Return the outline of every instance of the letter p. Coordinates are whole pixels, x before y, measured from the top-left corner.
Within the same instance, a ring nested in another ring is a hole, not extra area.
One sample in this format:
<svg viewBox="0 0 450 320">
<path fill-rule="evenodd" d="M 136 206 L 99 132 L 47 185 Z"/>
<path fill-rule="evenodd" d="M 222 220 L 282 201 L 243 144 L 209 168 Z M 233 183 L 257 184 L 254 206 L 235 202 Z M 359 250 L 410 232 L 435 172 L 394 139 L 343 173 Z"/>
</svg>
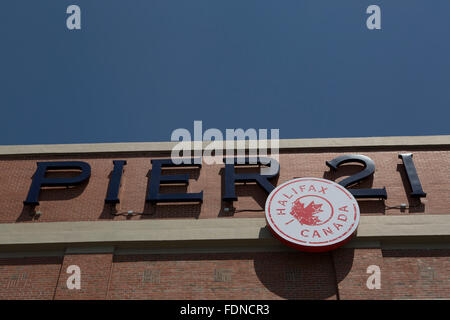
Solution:
<svg viewBox="0 0 450 320">
<path fill-rule="evenodd" d="M 37 162 L 37 169 L 33 177 L 31 186 L 26 199 L 24 202 L 25 205 L 38 205 L 39 203 L 38 199 L 41 187 L 50 186 L 68 186 L 79 185 L 90 177 L 91 169 L 88 163 L 80 161 L 64 161 L 62 162 Z M 74 177 L 66 178 L 49 178 L 45 177 L 48 170 L 71 170 L 76 169 L 82 170 L 80 174 Z"/>
</svg>

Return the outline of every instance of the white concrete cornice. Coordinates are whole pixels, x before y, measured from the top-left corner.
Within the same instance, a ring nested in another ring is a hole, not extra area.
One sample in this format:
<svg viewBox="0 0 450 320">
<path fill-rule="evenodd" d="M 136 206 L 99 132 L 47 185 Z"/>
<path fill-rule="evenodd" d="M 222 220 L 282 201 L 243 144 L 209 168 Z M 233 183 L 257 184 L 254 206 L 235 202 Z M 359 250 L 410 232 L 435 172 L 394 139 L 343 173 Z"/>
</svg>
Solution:
<svg viewBox="0 0 450 320">
<path fill-rule="evenodd" d="M 149 250 L 153 252 L 217 252 L 246 250 L 250 251 L 287 250 L 279 241 L 275 239 L 267 228 L 265 218 L 218 218 L 214 219 L 180 219 L 117 221 L 100 221 L 33 223 L 14 223 L 0 224 L 0 252 L 16 252 L 22 250 L 59 250 L 72 247 L 77 248 L 74 252 L 90 252 L 99 248 L 113 248 L 124 251 Z M 414 248 L 450 248 L 450 215 L 406 215 L 404 216 L 362 216 L 356 235 L 346 247 L 374 247 L 404 245 Z"/>
<path fill-rule="evenodd" d="M 439 135 L 435 136 L 407 136 L 385 137 L 345 138 L 327 138 L 305 139 L 280 139 L 279 144 L 279 150 L 300 149 L 331 148 L 358 148 L 395 147 L 400 148 L 430 146 L 428 147 L 450 146 L 450 135 Z M 170 152 L 178 142 L 132 142 L 128 143 L 105 143 L 83 144 L 64 144 L 42 145 L 12 145 L 0 146 L 0 155 L 39 155 L 72 154 L 107 153 L 160 152 Z M 246 141 L 245 149 L 251 149 L 255 141 Z M 207 141 L 203 143 L 203 148 L 211 142 Z M 267 147 L 270 148 L 270 139 Z M 194 149 L 193 143 L 191 148 Z"/>
</svg>

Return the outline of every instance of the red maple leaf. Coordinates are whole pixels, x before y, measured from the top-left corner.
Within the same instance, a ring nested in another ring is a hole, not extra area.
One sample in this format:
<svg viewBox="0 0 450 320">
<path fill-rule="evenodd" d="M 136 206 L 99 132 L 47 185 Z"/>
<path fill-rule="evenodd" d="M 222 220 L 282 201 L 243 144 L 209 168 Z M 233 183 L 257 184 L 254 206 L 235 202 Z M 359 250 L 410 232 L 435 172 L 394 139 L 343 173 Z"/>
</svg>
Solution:
<svg viewBox="0 0 450 320">
<path fill-rule="evenodd" d="M 315 204 L 314 201 L 305 206 L 298 198 L 293 204 L 290 214 L 295 218 L 303 225 L 308 225 L 312 226 L 321 223 L 320 219 L 315 215 L 323 211 L 321 208 L 323 204 Z"/>
</svg>

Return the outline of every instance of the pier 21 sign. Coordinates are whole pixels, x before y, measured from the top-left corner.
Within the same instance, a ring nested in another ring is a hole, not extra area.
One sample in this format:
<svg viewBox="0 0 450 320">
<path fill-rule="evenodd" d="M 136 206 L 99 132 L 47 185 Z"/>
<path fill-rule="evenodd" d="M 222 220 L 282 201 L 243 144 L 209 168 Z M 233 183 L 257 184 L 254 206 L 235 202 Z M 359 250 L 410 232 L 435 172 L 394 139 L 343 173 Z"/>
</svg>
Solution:
<svg viewBox="0 0 450 320">
<path fill-rule="evenodd" d="M 39 194 L 42 187 L 54 187 L 58 186 L 65 187 L 73 186 L 85 183 L 89 180 L 91 171 L 89 163 L 82 161 L 58 161 L 56 162 L 37 162 L 37 168 L 32 178 L 32 182 L 24 204 L 34 206 L 39 204 Z M 185 174 L 169 175 L 162 174 L 162 168 L 167 167 L 196 167 L 201 170 L 201 162 L 194 161 L 193 164 L 174 164 L 171 159 L 152 159 L 151 175 L 149 179 L 148 190 L 146 201 L 151 203 L 168 202 L 203 202 L 203 191 L 196 193 L 159 193 L 160 186 L 176 183 L 189 183 L 189 175 Z M 269 180 L 279 174 L 279 168 L 275 173 L 268 175 L 256 173 L 237 173 L 234 166 L 254 164 L 259 165 L 270 163 L 266 159 L 260 158 L 255 163 L 246 158 L 244 162 L 240 157 L 231 161 L 227 161 L 224 170 L 224 189 L 222 201 L 230 202 L 238 200 L 235 190 L 235 182 L 256 182 L 268 195 L 276 188 Z M 369 157 L 362 155 L 342 155 L 330 161 L 326 161 L 326 165 L 333 170 L 339 170 L 340 166 L 346 163 L 359 163 L 364 166 L 361 171 L 339 182 L 339 186 L 344 190 L 371 176 L 375 171 L 375 163 Z M 120 202 L 119 195 L 125 160 L 113 160 L 113 166 L 108 186 L 105 202 L 113 204 Z M 412 191 L 410 195 L 414 197 L 425 197 L 426 195 L 423 190 L 412 159 L 412 153 L 398 155 L 403 162 L 408 180 Z M 346 189 L 355 198 L 366 198 L 387 199 L 386 189 L 353 189 Z M 66 178 L 52 178 L 45 176 L 49 171 L 74 170 L 80 171 L 77 176 Z"/>
</svg>

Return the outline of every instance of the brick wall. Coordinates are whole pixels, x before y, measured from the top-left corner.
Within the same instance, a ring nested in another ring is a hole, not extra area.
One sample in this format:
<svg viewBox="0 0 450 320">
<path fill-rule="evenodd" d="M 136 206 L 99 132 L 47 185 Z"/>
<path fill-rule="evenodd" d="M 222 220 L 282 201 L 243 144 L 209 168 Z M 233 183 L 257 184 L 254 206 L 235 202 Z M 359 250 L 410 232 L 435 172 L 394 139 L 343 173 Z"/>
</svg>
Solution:
<svg viewBox="0 0 450 320">
<path fill-rule="evenodd" d="M 32 258 L 0 258 L 0 299 L 53 299 L 61 268 L 62 257 L 34 257 Z"/>
<path fill-rule="evenodd" d="M 450 265 L 449 250 L 410 250 L 406 251 L 398 250 L 383 250 L 383 258 L 385 268 L 388 272 L 391 293 L 391 297 L 395 299 L 430 299 L 434 298 L 445 299 L 450 299 Z"/>
<path fill-rule="evenodd" d="M 55 299 L 87 299 L 91 300 L 96 299 L 104 299 L 107 295 L 112 265 L 112 254 L 71 254 L 69 255 L 65 255 L 56 291 Z M 67 280 L 74 272 L 68 273 L 67 271 L 70 265 L 75 265 L 79 267 L 82 281 L 80 289 L 69 289 L 67 285 Z"/>
<path fill-rule="evenodd" d="M 124 296 L 128 298 L 139 299 L 277 299 L 334 299 L 336 291 L 335 282 L 330 255 L 326 254 L 280 253 L 243 253 L 239 254 L 210 254 L 117 256 L 114 260 L 114 269 L 108 298 L 119 298 Z"/>
<path fill-rule="evenodd" d="M 70 254 L 61 257 L 21 258 L 0 258 L 0 299 L 251 299 L 361 299 L 450 298 L 450 265 L 449 250 L 410 250 L 342 249 L 320 254 L 292 253 L 253 253 L 150 255 Z M 200 171 L 194 169 L 164 170 L 168 174 L 188 173 L 192 178 L 188 186 L 162 187 L 161 192 L 204 192 L 203 204 L 168 204 L 153 206 L 145 203 L 148 181 L 151 171 L 151 159 L 169 157 L 147 153 L 127 154 L 76 156 L 10 156 L 0 158 L 0 223 L 113 220 L 136 219 L 251 217 L 262 217 L 266 195 L 260 187 L 250 183 L 236 188 L 239 199 L 234 205 L 238 211 L 233 214 L 225 211 L 221 199 L 223 191 L 223 165 L 204 165 Z M 341 150 L 335 153 L 328 150 L 304 150 L 280 155 L 280 175 L 273 183 L 278 184 L 296 177 L 321 177 L 337 181 L 360 170 L 359 166 L 347 165 L 333 174 L 324 162 L 344 154 L 364 154 L 373 159 L 376 165 L 374 177 L 360 184 L 362 188 L 387 188 L 388 200 L 359 200 L 361 214 L 369 215 L 449 214 L 450 194 L 450 151 L 445 149 L 416 147 L 412 150 Z M 23 205 L 38 161 L 58 161 L 63 160 L 81 160 L 91 164 L 92 173 L 89 182 L 73 188 L 48 188 L 41 191 L 39 207 L 31 208 Z M 403 152 L 413 152 L 415 165 L 427 197 L 419 201 L 408 197 L 409 188 L 404 169 L 397 155 Z M 127 160 L 120 192 L 121 204 L 112 207 L 104 203 L 110 176 L 113 166 L 112 160 Z M 381 270 L 381 290 L 369 290 L 366 286 L 368 265 L 378 265 Z M 81 290 L 68 290 L 66 284 L 69 275 L 66 270 L 71 264 L 81 267 Z M 129 210 L 146 213 L 142 216 L 113 216 L 110 212 L 125 212 Z M 405 202 L 411 207 L 403 212 L 398 209 L 387 209 L 386 206 L 395 206 Z M 37 209 L 43 213 L 38 219 L 29 214 Z"/>
<path fill-rule="evenodd" d="M 409 299 L 450 298 L 450 250 L 404 250 L 350 249 L 342 248 L 332 252 L 318 254 L 294 252 L 260 253 L 180 254 L 123 255 L 101 254 L 71 254 L 64 257 L 16 258 L 0 258 L 0 299 L 7 299 L 344 299 Z M 66 283 L 69 276 L 66 269 L 70 265 L 78 265 L 81 270 L 81 290 L 67 289 Z M 370 265 L 378 265 L 381 270 L 381 289 L 368 290 L 366 283 L 369 276 L 366 269 Z"/>
<path fill-rule="evenodd" d="M 1 157 L 0 162 L 0 223 L 25 222 L 82 221 L 107 220 L 179 218 L 215 218 L 232 215 L 236 217 L 264 217 L 263 211 L 266 195 L 260 187 L 251 183 L 235 188 L 240 201 L 233 203 L 238 212 L 232 214 L 224 211 L 224 205 L 221 200 L 223 192 L 223 165 L 204 165 L 201 170 L 189 169 L 162 170 L 168 174 L 179 173 L 189 173 L 192 178 L 187 187 L 162 187 L 160 192 L 204 192 L 204 204 L 162 204 L 155 206 L 145 203 L 148 181 L 151 171 L 150 160 L 158 156 L 142 153 L 92 156 L 23 157 Z M 343 150 L 339 152 L 326 152 L 308 151 L 284 153 L 280 156 L 280 176 L 272 182 L 277 185 L 295 177 L 321 177 L 338 181 L 362 169 L 359 165 L 346 165 L 333 174 L 324 163 L 342 154 L 357 153 L 366 155 L 374 160 L 376 167 L 375 175 L 360 184 L 361 188 L 379 188 L 386 187 L 388 197 L 387 201 L 373 200 L 359 200 L 361 214 L 379 215 L 430 214 L 447 214 L 450 202 L 450 179 L 450 151 L 437 149 L 433 150 L 389 150 L 381 151 Z M 92 172 L 90 180 L 79 186 L 68 188 L 43 188 L 39 197 L 40 205 L 34 209 L 23 205 L 29 189 L 37 161 L 55 161 L 57 160 L 79 160 L 88 162 L 91 166 Z M 398 158 L 398 153 L 412 151 L 414 162 L 427 197 L 419 201 L 408 196 L 410 191 L 403 166 Z M 120 195 L 121 203 L 116 206 L 105 205 L 104 201 L 114 160 L 127 160 L 122 180 Z M 123 216 L 112 216 L 111 212 L 126 212 L 130 210 L 146 213 L 144 216 L 135 216 L 130 218 Z M 396 206 L 404 202 L 411 207 L 403 212 L 399 209 L 387 209 L 386 206 Z M 29 214 L 37 209 L 43 214 L 38 218 L 34 218 Z M 159 158 L 168 158 L 160 154 Z"/>
<path fill-rule="evenodd" d="M 341 248 L 332 252 L 339 292 L 339 298 L 343 300 L 352 299 L 387 299 L 391 298 L 390 289 L 390 285 L 384 264 L 381 249 L 359 249 Z M 381 272 L 381 289 L 368 289 L 367 285 L 367 281 L 371 273 L 367 272 L 368 267 L 373 265 L 378 266 Z"/>
</svg>

